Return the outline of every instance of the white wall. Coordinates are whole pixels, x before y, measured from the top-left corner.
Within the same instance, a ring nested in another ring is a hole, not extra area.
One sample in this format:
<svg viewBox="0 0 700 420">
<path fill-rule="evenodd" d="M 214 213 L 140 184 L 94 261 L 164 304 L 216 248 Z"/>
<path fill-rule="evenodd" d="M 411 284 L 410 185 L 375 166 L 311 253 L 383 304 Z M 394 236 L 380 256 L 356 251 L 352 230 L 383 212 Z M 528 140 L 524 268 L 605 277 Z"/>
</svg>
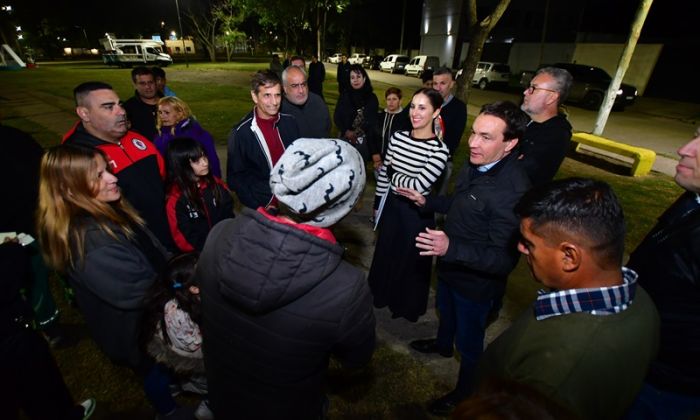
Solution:
<svg viewBox="0 0 700 420">
<path fill-rule="evenodd" d="M 637 44 L 634 53 L 622 82 L 634 85 L 637 89 L 639 95 L 643 95 L 661 52 L 663 44 Z M 602 68 L 608 72 L 613 77 L 618 65 L 624 46 L 623 44 L 601 44 L 588 43 L 584 44 L 577 44 L 573 57 L 576 63 L 594 65 Z"/>
<path fill-rule="evenodd" d="M 519 73 L 523 71 L 534 71 L 540 66 L 540 55 L 542 52 L 542 64 L 560 62 L 572 62 L 576 45 L 573 43 L 546 43 L 542 51 L 540 43 L 514 43 L 511 49 L 508 62 L 513 73 Z"/>
<path fill-rule="evenodd" d="M 585 64 L 603 68 L 613 77 L 616 70 L 624 45 L 620 44 L 586 43 L 550 43 L 544 45 L 542 64 L 561 62 Z M 643 94 L 662 50 L 663 44 L 637 44 L 631 61 L 624 78 L 623 82 L 633 85 L 637 88 L 639 96 Z M 536 70 L 539 65 L 540 43 L 517 43 L 512 46 L 508 63 L 515 74 L 527 70 Z"/>
<path fill-rule="evenodd" d="M 462 1 L 450 0 L 425 0 L 423 3 L 423 12 L 421 26 L 421 39 L 420 54 L 425 55 L 433 55 L 439 57 L 441 65 L 451 65 L 454 54 L 460 15 L 461 5 Z"/>
</svg>

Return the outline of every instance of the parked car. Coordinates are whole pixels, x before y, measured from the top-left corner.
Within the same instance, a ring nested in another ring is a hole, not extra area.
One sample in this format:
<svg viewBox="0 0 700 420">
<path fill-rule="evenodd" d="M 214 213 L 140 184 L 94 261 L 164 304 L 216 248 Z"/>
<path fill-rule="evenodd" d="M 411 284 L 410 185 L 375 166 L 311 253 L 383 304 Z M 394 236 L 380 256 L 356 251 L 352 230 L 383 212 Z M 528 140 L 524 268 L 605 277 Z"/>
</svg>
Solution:
<svg viewBox="0 0 700 420">
<path fill-rule="evenodd" d="M 556 63 L 549 66 L 565 69 L 570 72 L 573 78 L 573 83 L 570 90 L 567 102 L 576 103 L 587 109 L 596 110 L 600 109 L 608 88 L 613 78 L 604 70 L 598 67 L 588 65 L 567 63 Z M 618 111 L 623 111 L 625 107 L 633 104 L 636 100 L 638 90 L 633 86 L 622 82 L 617 92 L 613 108 Z M 521 79 L 521 85 L 525 87 L 529 86 L 531 80 L 534 76 L 534 72 L 526 72 Z"/>
<path fill-rule="evenodd" d="M 479 61 L 477 65 L 472 81 L 472 85 L 477 85 L 481 90 L 485 89 L 494 84 L 507 85 L 511 75 L 510 68 L 507 64 L 492 62 L 483 62 Z"/>
<path fill-rule="evenodd" d="M 391 73 L 403 73 L 406 65 L 411 60 L 408 56 L 396 54 L 391 54 L 386 57 L 380 64 L 380 71 L 387 71 Z"/>
<path fill-rule="evenodd" d="M 351 64 L 361 64 L 363 63 L 366 56 L 365 54 L 353 53 L 349 59 L 348 57 L 348 62 Z"/>
<path fill-rule="evenodd" d="M 419 55 L 410 60 L 410 61 L 405 67 L 405 75 L 412 75 L 420 77 L 425 70 L 436 70 L 439 66 L 439 59 L 437 56 L 433 56 Z"/>
<path fill-rule="evenodd" d="M 341 58 L 343 54 L 339 53 L 336 53 L 328 57 L 328 62 L 333 64 L 337 64 L 341 62 Z"/>
<path fill-rule="evenodd" d="M 379 70 L 380 68 L 380 64 L 384 57 L 380 55 L 370 55 L 366 56 L 362 64 L 364 68 L 375 70 Z"/>
</svg>

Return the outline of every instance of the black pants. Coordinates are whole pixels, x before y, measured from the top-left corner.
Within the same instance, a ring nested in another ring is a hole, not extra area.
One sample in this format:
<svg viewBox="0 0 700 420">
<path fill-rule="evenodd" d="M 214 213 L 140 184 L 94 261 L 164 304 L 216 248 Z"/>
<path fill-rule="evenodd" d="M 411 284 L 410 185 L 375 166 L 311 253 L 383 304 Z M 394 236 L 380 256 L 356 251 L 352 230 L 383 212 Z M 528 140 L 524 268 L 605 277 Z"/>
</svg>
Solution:
<svg viewBox="0 0 700 420">
<path fill-rule="evenodd" d="M 0 403 L 3 418 L 12 419 L 19 418 L 20 409 L 32 420 L 43 419 L 58 419 L 62 420 L 83 419 L 83 407 L 76 406 L 45 340 L 33 329 L 18 329 L 2 339 L 0 346 Z"/>
</svg>

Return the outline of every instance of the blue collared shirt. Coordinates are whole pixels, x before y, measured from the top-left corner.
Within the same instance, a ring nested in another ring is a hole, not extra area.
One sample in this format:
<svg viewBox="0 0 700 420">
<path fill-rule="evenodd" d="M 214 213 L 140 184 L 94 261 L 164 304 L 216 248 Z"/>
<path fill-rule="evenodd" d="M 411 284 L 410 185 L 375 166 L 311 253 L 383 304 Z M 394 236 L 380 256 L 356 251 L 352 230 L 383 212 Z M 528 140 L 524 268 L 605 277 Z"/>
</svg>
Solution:
<svg viewBox="0 0 700 420">
<path fill-rule="evenodd" d="M 478 171 L 484 173 L 482 172 L 486 172 L 489 170 L 499 162 L 501 161 L 499 160 L 496 161 L 488 164 L 487 164 L 479 166 L 477 168 Z"/>
<path fill-rule="evenodd" d="M 538 291 L 538 297 L 534 305 L 535 316 L 538 321 L 555 316 L 581 312 L 587 312 L 593 315 L 608 315 L 623 312 L 632 303 L 636 289 L 638 275 L 632 270 L 622 266 L 623 284 L 609 287 L 562 290 L 563 291 L 548 291 L 543 289 Z"/>
</svg>

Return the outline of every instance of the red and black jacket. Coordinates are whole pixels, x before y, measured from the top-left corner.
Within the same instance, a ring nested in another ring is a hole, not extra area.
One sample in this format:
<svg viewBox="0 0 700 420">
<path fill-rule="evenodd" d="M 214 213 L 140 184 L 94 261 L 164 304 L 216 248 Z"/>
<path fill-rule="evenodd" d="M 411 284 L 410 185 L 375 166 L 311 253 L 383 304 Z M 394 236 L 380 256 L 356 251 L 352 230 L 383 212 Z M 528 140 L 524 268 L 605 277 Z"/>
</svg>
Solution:
<svg viewBox="0 0 700 420">
<path fill-rule="evenodd" d="M 107 155 L 109 164 L 113 173 L 117 176 L 119 185 L 124 196 L 132 206 L 136 209 L 146 222 L 149 229 L 161 242 L 167 249 L 175 250 L 169 231 L 165 214 L 165 194 L 163 181 L 165 177 L 165 164 L 154 144 L 143 136 L 133 131 L 128 131 L 117 143 L 107 142 L 96 137 L 87 132 L 79 120 L 64 136 L 62 143 L 72 145 L 99 149 Z"/>
<path fill-rule="evenodd" d="M 198 210 L 198 206 L 193 205 L 182 193 L 179 187 L 174 184 L 170 187 L 167 197 L 166 210 L 172 238 L 181 252 L 202 251 L 209 232 L 214 225 L 222 220 L 234 217 L 233 206 L 233 200 L 230 192 L 222 181 L 215 177 L 215 184 L 201 183 L 199 190 L 200 207 L 204 210 Z M 218 191 L 219 199 L 214 191 Z"/>
</svg>

